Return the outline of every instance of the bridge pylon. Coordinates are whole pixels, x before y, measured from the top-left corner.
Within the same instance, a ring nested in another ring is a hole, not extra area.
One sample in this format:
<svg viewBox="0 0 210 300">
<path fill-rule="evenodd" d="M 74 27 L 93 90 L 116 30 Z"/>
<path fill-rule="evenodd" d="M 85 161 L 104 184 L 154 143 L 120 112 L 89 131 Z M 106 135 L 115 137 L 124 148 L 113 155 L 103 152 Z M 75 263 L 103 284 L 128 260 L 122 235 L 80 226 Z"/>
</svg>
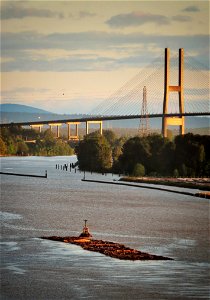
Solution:
<svg viewBox="0 0 210 300">
<path fill-rule="evenodd" d="M 183 79 L 184 71 L 184 49 L 182 48 L 179 49 L 179 58 L 178 85 L 176 86 L 172 86 L 169 84 L 170 80 L 170 51 L 167 47 L 165 50 L 165 64 L 164 85 L 164 95 L 163 108 L 162 129 L 162 133 L 164 137 L 167 137 L 167 129 L 168 125 L 172 125 L 177 126 L 178 124 L 180 134 L 184 134 L 184 122 L 185 120 L 184 116 L 176 117 L 169 117 L 167 116 L 168 112 L 168 108 L 169 96 L 170 92 L 178 92 L 179 96 L 179 113 L 182 114 L 184 113 L 184 98 L 183 89 L 184 77 Z"/>
</svg>

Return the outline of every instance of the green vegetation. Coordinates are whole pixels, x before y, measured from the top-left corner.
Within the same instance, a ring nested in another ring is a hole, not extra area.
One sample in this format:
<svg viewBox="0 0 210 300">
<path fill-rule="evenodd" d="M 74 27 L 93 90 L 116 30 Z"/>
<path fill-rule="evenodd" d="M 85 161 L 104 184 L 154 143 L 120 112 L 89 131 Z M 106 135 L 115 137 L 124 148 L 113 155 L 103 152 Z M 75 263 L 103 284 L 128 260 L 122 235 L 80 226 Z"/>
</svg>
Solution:
<svg viewBox="0 0 210 300">
<path fill-rule="evenodd" d="M 210 176 L 210 136 L 205 136 L 195 135 L 188 133 L 190 134 L 176 136 L 173 142 L 168 139 L 156 134 L 145 137 L 135 137 L 127 140 L 123 146 L 122 154 L 119 158 L 121 172 L 124 172 L 129 175 L 133 175 L 136 165 L 137 164 L 142 164 L 145 168 L 145 174 L 151 176 L 175 176 L 173 177 L 184 176 L 192 177 L 199 176 Z"/>
<path fill-rule="evenodd" d="M 89 134 L 89 135 L 85 136 L 83 140 L 81 140 L 75 150 L 78 158 L 78 163 L 80 170 L 92 171 L 101 172 L 108 172 L 112 171 L 114 172 L 118 172 L 119 166 L 118 167 L 119 162 L 119 158 L 122 153 L 122 148 L 124 143 L 126 139 L 124 137 L 118 138 L 116 137 L 115 133 L 110 130 L 104 130 L 102 137 L 98 131 Z"/>
<path fill-rule="evenodd" d="M 81 170 L 100 172 L 110 172 L 124 174 L 137 177 L 147 176 L 200 177 L 210 177 L 210 136 L 206 135 L 194 135 L 190 133 L 176 136 L 173 141 L 158 134 L 154 134 L 143 137 L 136 136 L 131 138 L 127 138 L 123 137 L 117 138 L 114 132 L 110 130 L 104 130 L 102 137 L 98 132 L 94 132 L 86 136 L 78 144 L 75 149 L 78 159 L 78 165 Z M 10 128 L 2 128 L 0 138 L 0 155 L 43 155 L 47 156 L 60 155 L 73 155 L 73 150 L 68 142 L 64 137 L 56 139 L 51 131 L 46 129 L 42 134 L 32 129 L 24 129 L 20 127 L 14 126 Z"/>
<path fill-rule="evenodd" d="M 76 152 L 78 159 L 78 163 L 80 170 L 94 171 L 99 172 L 103 172 L 110 169 L 112 164 L 112 159 L 111 155 L 112 155 L 111 147 L 106 138 L 98 133 L 99 132 L 95 132 L 85 136 L 83 140 L 79 142 L 78 146 L 76 148 Z"/>
<path fill-rule="evenodd" d="M 32 129 L 26 129 L 19 127 L 15 126 L 10 128 L 1 128 L 0 145 L 0 155 L 34 155 L 41 156 L 68 155 L 72 155 L 74 152 L 67 141 L 63 138 L 56 139 L 53 134 L 49 129 L 41 133 L 38 132 Z"/>
<path fill-rule="evenodd" d="M 101 172 L 110 171 L 133 176 L 140 177 L 145 175 L 150 176 L 166 176 L 201 177 L 210 175 L 210 137 L 190 134 L 175 136 L 174 142 L 157 134 L 150 135 L 146 137 L 141 137 L 137 136 L 127 139 L 123 138 L 117 139 L 115 135 L 109 131 L 104 131 L 103 137 L 97 133 L 93 133 L 85 137 L 84 140 L 79 142 L 76 152 L 78 157 L 78 162 L 80 170 L 94 171 Z"/>
<path fill-rule="evenodd" d="M 137 163 L 134 168 L 133 175 L 133 176 L 137 177 L 141 177 L 145 175 L 145 169 L 143 165 L 139 163 Z"/>
</svg>

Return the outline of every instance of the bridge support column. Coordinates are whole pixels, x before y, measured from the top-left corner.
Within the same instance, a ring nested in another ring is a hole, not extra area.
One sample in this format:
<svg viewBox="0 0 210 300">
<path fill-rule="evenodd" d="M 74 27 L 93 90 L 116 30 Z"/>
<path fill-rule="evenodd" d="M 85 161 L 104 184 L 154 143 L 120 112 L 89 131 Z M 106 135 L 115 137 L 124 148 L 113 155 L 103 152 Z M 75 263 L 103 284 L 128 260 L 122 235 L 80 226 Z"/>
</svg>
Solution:
<svg viewBox="0 0 210 300">
<path fill-rule="evenodd" d="M 176 126 L 178 125 L 180 130 L 180 134 L 184 134 L 184 120 L 185 122 L 184 116 L 180 115 L 184 113 L 184 104 L 183 85 L 184 63 L 184 49 L 179 49 L 179 85 L 177 86 L 171 86 L 169 85 L 170 79 L 170 52 L 168 48 L 166 48 L 165 51 L 165 69 L 164 96 L 163 108 L 162 129 L 162 133 L 164 137 L 167 137 L 167 129 L 168 125 L 172 125 Z M 179 94 L 179 109 L 180 117 L 174 117 L 172 118 L 167 116 L 168 112 L 169 93 L 171 92 L 178 92 Z"/>
<path fill-rule="evenodd" d="M 79 135 L 78 132 L 79 134 L 78 125 L 81 123 L 79 122 L 68 122 L 66 123 L 68 127 L 67 126 L 68 130 L 68 140 L 77 140 L 79 139 Z M 75 125 L 75 135 L 71 135 L 71 130 L 70 126 L 72 125 Z"/>
<path fill-rule="evenodd" d="M 70 125 L 71 124 L 67 123 L 67 127 L 68 133 L 67 134 L 68 140 L 70 140 L 70 136 L 71 132 L 70 129 Z"/>
<path fill-rule="evenodd" d="M 55 126 L 56 126 L 56 137 L 59 138 L 60 134 L 59 127 L 63 124 L 61 123 L 49 123 L 48 125 L 50 126 L 50 130 L 52 130 L 52 127 Z"/>
<path fill-rule="evenodd" d="M 89 124 L 99 124 L 100 126 L 100 133 L 102 136 L 103 130 L 103 126 L 102 121 L 86 121 L 86 135 L 89 134 Z"/>
<path fill-rule="evenodd" d="M 56 129 L 57 137 L 58 139 L 60 135 L 59 129 L 59 125 L 57 125 L 57 131 Z"/>
</svg>

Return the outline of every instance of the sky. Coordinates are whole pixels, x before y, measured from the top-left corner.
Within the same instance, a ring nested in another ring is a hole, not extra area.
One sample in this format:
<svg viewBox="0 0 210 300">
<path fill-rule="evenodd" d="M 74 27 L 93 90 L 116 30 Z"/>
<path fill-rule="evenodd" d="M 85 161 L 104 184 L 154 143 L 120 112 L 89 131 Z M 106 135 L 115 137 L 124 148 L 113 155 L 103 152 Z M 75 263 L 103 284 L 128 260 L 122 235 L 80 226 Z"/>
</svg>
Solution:
<svg viewBox="0 0 210 300">
<path fill-rule="evenodd" d="M 1 1 L 1 103 L 11 103 L 28 105 L 58 113 L 88 113 L 103 100 L 107 98 L 129 80 L 154 59 L 164 53 L 164 48 L 169 47 L 173 53 L 177 53 L 179 48 L 184 48 L 186 53 L 199 61 L 209 69 L 209 1 L 157 1 L 68 1 L 31 1 Z"/>
</svg>

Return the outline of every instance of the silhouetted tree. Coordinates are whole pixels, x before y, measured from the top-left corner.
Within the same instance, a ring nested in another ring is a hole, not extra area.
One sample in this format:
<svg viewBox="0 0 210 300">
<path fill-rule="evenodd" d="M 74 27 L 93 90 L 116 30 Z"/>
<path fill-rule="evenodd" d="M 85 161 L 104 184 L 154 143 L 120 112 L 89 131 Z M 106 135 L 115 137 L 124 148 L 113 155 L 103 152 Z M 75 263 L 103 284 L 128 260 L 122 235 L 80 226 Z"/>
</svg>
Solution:
<svg viewBox="0 0 210 300">
<path fill-rule="evenodd" d="M 111 148 L 105 137 L 97 133 L 93 133 L 86 136 L 85 136 L 84 140 L 80 141 L 78 145 L 75 150 L 77 155 L 79 168 L 81 170 L 94 171 L 99 172 L 103 172 L 110 169 L 112 165 L 112 153 Z"/>
<path fill-rule="evenodd" d="M 145 166 L 146 170 L 147 169 L 149 161 L 150 156 L 151 158 L 150 146 L 146 139 L 145 138 L 141 138 L 137 136 L 130 139 L 125 142 L 122 149 L 122 155 L 120 155 L 119 160 L 121 166 L 125 172 L 125 173 L 132 174 L 133 171 L 136 164 L 140 163 Z"/>
</svg>

